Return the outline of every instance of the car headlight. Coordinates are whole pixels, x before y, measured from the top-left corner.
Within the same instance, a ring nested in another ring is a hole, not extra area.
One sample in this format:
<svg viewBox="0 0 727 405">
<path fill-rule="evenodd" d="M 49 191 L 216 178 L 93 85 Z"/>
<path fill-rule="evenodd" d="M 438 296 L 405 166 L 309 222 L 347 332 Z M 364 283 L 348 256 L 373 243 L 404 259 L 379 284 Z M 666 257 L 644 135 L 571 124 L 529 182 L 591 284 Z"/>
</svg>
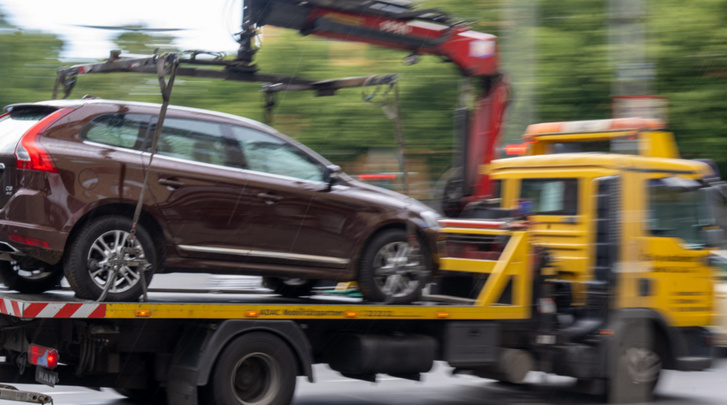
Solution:
<svg viewBox="0 0 727 405">
<path fill-rule="evenodd" d="M 431 210 L 429 211 L 425 211 L 421 212 L 420 216 L 425 222 L 427 226 L 436 230 L 440 229 L 439 220 L 442 217 L 435 211 Z"/>
</svg>

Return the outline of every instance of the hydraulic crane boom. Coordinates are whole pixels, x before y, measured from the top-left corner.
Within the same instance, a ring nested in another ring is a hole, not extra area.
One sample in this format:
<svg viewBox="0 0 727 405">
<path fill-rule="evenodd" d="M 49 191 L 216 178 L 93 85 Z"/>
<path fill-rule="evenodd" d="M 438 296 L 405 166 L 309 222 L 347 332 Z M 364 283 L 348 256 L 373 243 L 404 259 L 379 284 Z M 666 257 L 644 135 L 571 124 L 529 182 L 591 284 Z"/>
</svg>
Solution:
<svg viewBox="0 0 727 405">
<path fill-rule="evenodd" d="M 491 194 L 487 166 L 493 158 L 508 100 L 508 86 L 499 70 L 497 48 L 497 39 L 494 35 L 473 31 L 465 24 L 452 21 L 450 17 L 435 9 L 415 9 L 409 1 L 395 0 L 378 1 L 374 0 L 245 0 L 243 10 L 243 31 L 241 35 L 238 59 L 250 62 L 255 51 L 252 41 L 258 27 L 269 25 L 298 30 L 302 35 L 314 35 L 340 40 L 361 42 L 410 52 L 409 60 L 413 62 L 421 54 L 436 55 L 455 63 L 462 75 L 475 83 L 464 88 L 473 93 L 475 101 L 470 105 L 461 105 L 455 117 L 455 127 L 461 142 L 461 155 L 455 160 L 460 169 L 459 174 L 449 180 L 443 198 L 443 206 L 447 215 L 456 216 L 466 203 L 486 198 Z"/>
<path fill-rule="evenodd" d="M 435 55 L 453 63 L 465 79 L 454 116 L 454 127 L 459 143 L 460 154 L 454 157 L 455 174 L 447 181 L 442 198 L 442 207 L 447 216 L 458 216 L 466 204 L 488 198 L 491 194 L 488 167 L 493 158 L 508 101 L 509 87 L 499 69 L 496 36 L 471 30 L 467 24 L 456 22 L 440 11 L 432 9 L 417 9 L 407 0 L 244 0 L 241 31 L 237 40 L 240 45 L 235 59 L 229 60 L 217 55 L 213 60 L 196 58 L 205 52 L 194 51 L 186 58 L 178 54 L 158 55 L 142 57 L 125 57 L 114 51 L 106 62 L 77 65 L 59 69 L 53 97 L 61 90 L 65 99 L 75 86 L 77 76 L 92 73 L 130 72 L 168 74 L 175 65 L 174 75 L 216 78 L 227 80 L 264 82 L 263 90 L 267 94 L 283 91 L 313 90 L 318 95 L 330 95 L 340 88 L 393 84 L 396 80 L 395 75 L 363 77 L 313 81 L 295 77 L 260 73 L 253 61 L 256 52 L 255 39 L 261 26 L 270 25 L 297 30 L 304 35 L 314 35 L 339 40 L 360 42 L 409 52 L 404 61 L 415 64 L 420 55 Z M 192 68 L 188 65 L 222 66 L 222 70 Z"/>
</svg>

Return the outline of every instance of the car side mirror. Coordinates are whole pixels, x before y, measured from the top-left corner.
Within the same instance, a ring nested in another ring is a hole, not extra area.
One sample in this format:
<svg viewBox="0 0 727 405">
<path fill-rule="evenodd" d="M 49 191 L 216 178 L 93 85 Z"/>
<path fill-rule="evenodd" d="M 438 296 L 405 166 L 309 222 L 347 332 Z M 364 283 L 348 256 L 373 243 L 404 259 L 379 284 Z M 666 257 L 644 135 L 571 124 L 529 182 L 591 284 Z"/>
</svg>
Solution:
<svg viewBox="0 0 727 405">
<path fill-rule="evenodd" d="M 341 167 L 337 165 L 329 165 L 324 168 L 323 173 L 323 182 L 327 184 L 325 191 L 330 191 L 336 180 L 338 176 L 337 176 L 341 171 Z"/>
</svg>

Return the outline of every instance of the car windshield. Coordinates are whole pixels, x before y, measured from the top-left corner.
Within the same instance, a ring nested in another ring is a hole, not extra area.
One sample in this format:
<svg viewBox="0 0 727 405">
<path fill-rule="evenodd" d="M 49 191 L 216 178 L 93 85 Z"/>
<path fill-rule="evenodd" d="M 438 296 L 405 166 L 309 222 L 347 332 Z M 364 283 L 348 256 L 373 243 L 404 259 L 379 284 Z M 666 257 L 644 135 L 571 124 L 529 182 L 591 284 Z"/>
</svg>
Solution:
<svg viewBox="0 0 727 405">
<path fill-rule="evenodd" d="M 700 248 L 705 246 L 705 240 L 701 231 L 703 227 L 715 223 L 708 216 L 703 195 L 698 187 L 699 183 L 689 180 L 674 178 L 664 178 L 666 179 L 651 180 L 648 187 L 649 205 L 649 214 L 648 229 L 651 234 L 655 236 L 679 238 L 683 240 L 689 248 Z"/>
</svg>

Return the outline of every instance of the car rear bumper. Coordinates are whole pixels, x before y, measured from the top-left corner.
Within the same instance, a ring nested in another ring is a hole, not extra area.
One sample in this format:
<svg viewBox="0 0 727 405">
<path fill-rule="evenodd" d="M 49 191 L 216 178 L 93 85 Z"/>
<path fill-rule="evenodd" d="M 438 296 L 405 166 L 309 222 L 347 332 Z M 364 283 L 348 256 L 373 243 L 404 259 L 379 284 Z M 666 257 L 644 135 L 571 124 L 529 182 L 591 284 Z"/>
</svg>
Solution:
<svg viewBox="0 0 727 405">
<path fill-rule="evenodd" d="M 8 259 L 11 255 L 15 257 L 23 256 L 35 259 L 50 264 L 55 264 L 59 262 L 63 255 L 64 246 L 68 236 L 67 233 L 33 224 L 20 223 L 16 222 L 0 220 L 0 258 Z"/>
</svg>

